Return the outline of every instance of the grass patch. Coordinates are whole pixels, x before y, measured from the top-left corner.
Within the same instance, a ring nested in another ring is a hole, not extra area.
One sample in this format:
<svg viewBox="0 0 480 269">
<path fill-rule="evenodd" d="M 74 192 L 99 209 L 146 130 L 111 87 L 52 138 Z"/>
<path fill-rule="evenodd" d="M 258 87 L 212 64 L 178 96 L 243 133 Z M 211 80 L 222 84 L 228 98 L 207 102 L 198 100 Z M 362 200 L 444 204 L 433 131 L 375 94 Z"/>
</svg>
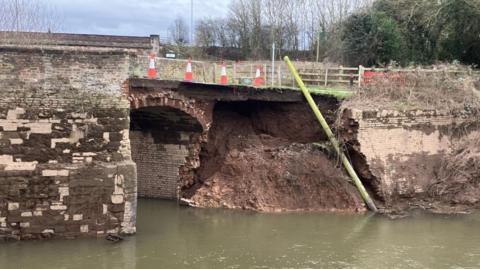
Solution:
<svg viewBox="0 0 480 269">
<path fill-rule="evenodd" d="M 342 99 L 350 97 L 354 95 L 354 91 L 352 90 L 342 89 L 338 88 L 326 87 L 321 87 L 315 86 L 317 87 L 307 87 L 308 90 L 312 93 L 316 94 L 320 94 L 331 95 L 336 97 Z"/>
<path fill-rule="evenodd" d="M 348 98 L 354 95 L 354 91 L 342 88 L 325 87 L 319 86 L 307 86 L 307 88 L 311 94 L 318 95 L 328 95 L 333 96 L 337 98 L 342 99 Z M 276 86 L 275 88 L 277 88 L 282 90 L 301 91 L 299 88 L 285 87 L 286 86 L 280 87 Z M 272 89 L 271 87 L 267 86 L 264 86 L 260 87 L 256 87 L 259 89 Z M 250 87 L 252 86 L 236 84 L 238 85 L 235 86 L 245 86 Z"/>
</svg>

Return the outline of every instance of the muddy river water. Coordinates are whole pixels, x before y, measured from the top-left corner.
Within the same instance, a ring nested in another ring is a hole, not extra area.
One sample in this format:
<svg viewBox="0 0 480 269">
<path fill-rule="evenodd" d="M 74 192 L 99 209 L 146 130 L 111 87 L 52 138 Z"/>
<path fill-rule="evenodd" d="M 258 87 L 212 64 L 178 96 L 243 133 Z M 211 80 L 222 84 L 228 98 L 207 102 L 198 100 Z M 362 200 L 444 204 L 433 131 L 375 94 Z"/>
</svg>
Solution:
<svg viewBox="0 0 480 269">
<path fill-rule="evenodd" d="M 393 220 L 381 216 L 329 214 L 263 214 L 238 211 L 197 209 L 178 207 L 175 203 L 151 200 L 140 200 L 138 206 L 137 235 L 118 243 L 113 243 L 103 239 L 60 240 L 4 243 L 0 244 L 0 269 L 30 268 L 41 269 L 80 268 L 84 269 L 105 268 L 243 268 L 454 268 L 480 268 L 480 214 L 460 216 L 446 216 L 419 214 L 409 218 Z"/>
</svg>

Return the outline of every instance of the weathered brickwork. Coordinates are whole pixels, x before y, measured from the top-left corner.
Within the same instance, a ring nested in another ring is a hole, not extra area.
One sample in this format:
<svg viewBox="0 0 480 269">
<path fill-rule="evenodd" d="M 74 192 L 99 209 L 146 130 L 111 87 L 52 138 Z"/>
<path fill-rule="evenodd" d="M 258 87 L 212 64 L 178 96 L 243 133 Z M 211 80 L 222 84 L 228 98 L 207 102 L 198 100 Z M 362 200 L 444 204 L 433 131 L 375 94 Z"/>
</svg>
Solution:
<svg viewBox="0 0 480 269">
<path fill-rule="evenodd" d="M 465 113 L 458 113 L 435 111 L 409 111 L 405 112 L 393 111 L 365 111 L 352 109 L 344 111 L 343 120 L 343 135 L 355 149 L 354 155 L 351 156 L 356 164 L 357 168 L 365 179 L 378 181 L 372 185 L 377 186 L 376 194 L 388 203 L 397 198 L 406 198 L 425 193 L 434 180 L 443 156 L 451 152 L 453 146 L 460 138 L 480 132 L 480 119 L 477 115 Z"/>
<path fill-rule="evenodd" d="M 194 185 L 194 170 L 200 166 L 200 157 L 201 143 L 206 141 L 208 132 L 213 120 L 212 116 L 215 102 L 189 98 L 178 93 L 167 87 L 158 89 L 136 88 L 130 87 L 129 98 L 133 112 L 132 123 L 137 126 L 131 131 L 132 141 L 132 158 L 137 163 L 138 171 L 138 190 L 139 196 L 153 198 L 177 199 L 179 190 Z M 145 108 L 149 108 L 149 119 L 146 125 L 142 123 L 142 113 L 146 113 Z M 166 111 L 165 107 L 171 108 Z"/>
<path fill-rule="evenodd" d="M 135 232 L 136 184 L 136 168 L 131 158 L 129 135 L 129 103 L 122 93 L 129 73 L 131 52 L 117 49 L 113 50 L 51 49 L 0 47 L 0 238 L 28 239 L 32 238 L 92 236 Z"/>
<path fill-rule="evenodd" d="M 186 159 L 189 154 L 188 149 L 186 144 L 160 144 L 156 143 L 151 133 L 136 131 L 130 131 L 132 150 L 132 157 L 137 165 L 138 175 L 138 197 L 169 199 L 177 199 L 180 176 L 179 171 L 180 167 L 186 163 Z M 184 135 L 185 142 L 188 143 L 188 136 Z"/>
</svg>

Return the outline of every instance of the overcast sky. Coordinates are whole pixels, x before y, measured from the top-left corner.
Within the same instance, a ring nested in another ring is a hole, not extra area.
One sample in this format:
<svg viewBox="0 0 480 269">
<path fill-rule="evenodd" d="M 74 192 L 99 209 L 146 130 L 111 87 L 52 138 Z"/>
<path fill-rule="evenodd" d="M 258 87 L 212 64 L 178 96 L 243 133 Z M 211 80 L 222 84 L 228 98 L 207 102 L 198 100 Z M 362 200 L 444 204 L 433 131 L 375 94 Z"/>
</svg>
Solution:
<svg viewBox="0 0 480 269">
<path fill-rule="evenodd" d="M 162 39 L 166 37 L 168 28 L 174 19 L 179 15 L 184 17 L 189 25 L 190 23 L 190 0 L 44 0 L 55 8 L 61 17 L 61 32 L 99 34 L 148 36 L 151 34 L 160 34 Z M 194 18 L 197 19 L 205 17 L 216 17 L 223 16 L 227 13 L 229 0 L 193 0 L 194 4 Z"/>
</svg>

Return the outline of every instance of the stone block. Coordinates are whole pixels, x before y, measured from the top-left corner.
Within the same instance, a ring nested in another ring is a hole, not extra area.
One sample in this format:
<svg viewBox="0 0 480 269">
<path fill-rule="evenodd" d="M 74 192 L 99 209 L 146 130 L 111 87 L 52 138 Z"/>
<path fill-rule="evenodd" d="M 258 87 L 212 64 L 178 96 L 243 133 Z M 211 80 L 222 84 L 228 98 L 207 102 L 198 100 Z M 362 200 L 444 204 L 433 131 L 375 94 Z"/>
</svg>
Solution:
<svg viewBox="0 0 480 269">
<path fill-rule="evenodd" d="M 14 145 L 18 145 L 23 144 L 23 139 L 19 138 L 11 138 L 10 140 L 10 144 Z"/>
<path fill-rule="evenodd" d="M 120 204 L 124 202 L 124 196 L 121 194 L 113 194 L 115 195 L 111 195 L 111 202 L 114 204 Z"/>
<path fill-rule="evenodd" d="M 33 216 L 38 216 L 36 217 L 41 216 L 43 215 L 43 211 L 39 210 L 35 210 L 33 213 Z"/>
<path fill-rule="evenodd" d="M 42 171 L 42 176 L 49 177 L 58 177 L 56 176 L 64 177 L 69 176 L 69 170 L 51 170 L 47 169 Z"/>
<path fill-rule="evenodd" d="M 67 209 L 67 206 L 60 203 L 55 203 L 54 201 L 50 207 L 51 210 L 62 211 Z"/>
<path fill-rule="evenodd" d="M 8 209 L 9 211 L 18 210 L 19 208 L 19 203 L 17 202 L 8 202 Z"/>
<path fill-rule="evenodd" d="M 89 229 L 89 225 L 81 225 L 80 228 L 80 232 L 83 233 L 88 233 Z"/>
<path fill-rule="evenodd" d="M 32 215 L 33 215 L 31 211 L 25 211 L 27 212 L 22 212 L 21 215 L 23 217 L 32 217 Z"/>
</svg>

